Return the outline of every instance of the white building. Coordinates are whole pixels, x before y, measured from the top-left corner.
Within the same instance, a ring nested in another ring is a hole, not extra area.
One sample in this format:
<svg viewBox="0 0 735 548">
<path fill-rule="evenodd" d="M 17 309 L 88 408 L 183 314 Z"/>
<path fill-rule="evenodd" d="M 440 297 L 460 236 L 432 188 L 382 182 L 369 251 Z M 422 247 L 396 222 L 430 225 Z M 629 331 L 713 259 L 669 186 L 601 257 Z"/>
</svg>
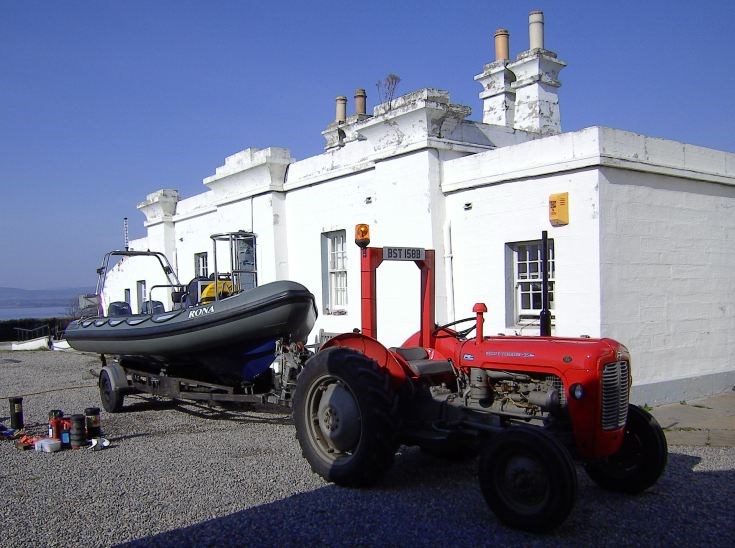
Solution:
<svg viewBox="0 0 735 548">
<path fill-rule="evenodd" d="M 566 65 L 543 46 L 543 19 L 538 11 L 530 16 L 531 48 L 509 61 L 507 31 L 496 32 L 496 58 L 475 78 L 482 86 L 483 122 L 468 120 L 471 108 L 452 104 L 447 92 L 426 88 L 374 107 L 372 115 L 366 114 L 364 89 L 355 93 L 356 114 L 347 116 L 344 96 L 337 99 L 337 119 L 322 133 L 328 143 L 323 154 L 296 162 L 286 148 L 246 149 L 227 158 L 204 183 L 206 192 L 183 200 L 174 189 L 153 192 L 137 207 L 146 217 L 147 237 L 131 242 L 131 248 L 164 251 L 184 284 L 199 273 L 212 271 L 210 234 L 240 230 L 254 232 L 259 283 L 289 278 L 305 284 L 316 295 L 321 314 L 312 334 L 348 331 L 360 326 L 359 250 L 352 242 L 355 223 L 370 223 L 373 245 L 417 246 L 437 250 L 437 321 L 443 323 L 471 315 L 474 302 L 488 304 L 486 333 L 538 333 L 539 294 L 533 281 L 539 278 L 538 240 L 545 229 L 553 243 L 553 333 L 562 336 L 612 337 L 628 345 L 633 355 L 635 401 L 651 403 L 677 401 L 730 388 L 735 379 L 735 154 L 598 126 L 562 134 L 557 93 L 559 71 Z M 383 263 L 378 274 L 379 339 L 389 345 L 399 344 L 419 328 L 418 272 L 411 264 Z M 136 299 L 136 289 L 123 285 L 123 272 L 114 272 L 107 287 L 108 300 Z M 568 208 L 568 219 L 551 218 L 550 199 Z M 145 282 L 144 272 L 131 277 Z"/>
</svg>

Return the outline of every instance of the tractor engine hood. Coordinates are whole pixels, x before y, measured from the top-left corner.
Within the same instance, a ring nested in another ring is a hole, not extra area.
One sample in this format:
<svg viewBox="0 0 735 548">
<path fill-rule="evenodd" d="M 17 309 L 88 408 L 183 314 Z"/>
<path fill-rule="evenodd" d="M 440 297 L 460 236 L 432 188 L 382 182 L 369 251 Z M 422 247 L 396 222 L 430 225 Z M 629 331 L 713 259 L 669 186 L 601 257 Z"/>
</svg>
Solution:
<svg viewBox="0 0 735 548">
<path fill-rule="evenodd" d="M 531 367 L 539 371 L 546 368 L 559 370 L 570 369 L 581 369 L 594 370 L 598 364 L 630 359 L 628 350 L 620 343 L 612 339 L 566 338 L 519 336 L 489 337 L 479 343 L 474 339 L 467 340 L 462 344 L 460 356 L 460 367 L 489 367 L 502 369 L 507 367 L 511 369 Z"/>
</svg>

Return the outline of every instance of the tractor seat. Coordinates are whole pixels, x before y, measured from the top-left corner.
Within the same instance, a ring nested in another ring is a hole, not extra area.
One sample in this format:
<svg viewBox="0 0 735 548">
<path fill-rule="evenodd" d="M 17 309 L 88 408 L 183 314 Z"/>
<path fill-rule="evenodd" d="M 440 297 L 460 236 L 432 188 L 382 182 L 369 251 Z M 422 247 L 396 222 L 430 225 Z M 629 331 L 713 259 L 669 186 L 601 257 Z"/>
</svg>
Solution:
<svg viewBox="0 0 735 548">
<path fill-rule="evenodd" d="M 454 370 L 450 361 L 446 360 L 430 360 L 427 350 L 421 347 L 393 347 L 389 350 L 399 355 L 407 362 L 412 372 L 417 376 L 426 376 L 448 374 L 453 374 Z"/>
</svg>

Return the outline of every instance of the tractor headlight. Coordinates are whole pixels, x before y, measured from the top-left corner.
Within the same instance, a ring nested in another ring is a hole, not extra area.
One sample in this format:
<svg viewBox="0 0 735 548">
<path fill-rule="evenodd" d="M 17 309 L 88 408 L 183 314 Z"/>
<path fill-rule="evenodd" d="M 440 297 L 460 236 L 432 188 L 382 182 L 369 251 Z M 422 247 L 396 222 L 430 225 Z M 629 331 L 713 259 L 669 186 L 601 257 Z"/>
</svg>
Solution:
<svg viewBox="0 0 735 548">
<path fill-rule="evenodd" d="M 576 400 L 581 400 L 584 396 L 584 389 L 581 383 L 576 383 L 571 386 L 569 391 L 572 398 Z"/>
</svg>

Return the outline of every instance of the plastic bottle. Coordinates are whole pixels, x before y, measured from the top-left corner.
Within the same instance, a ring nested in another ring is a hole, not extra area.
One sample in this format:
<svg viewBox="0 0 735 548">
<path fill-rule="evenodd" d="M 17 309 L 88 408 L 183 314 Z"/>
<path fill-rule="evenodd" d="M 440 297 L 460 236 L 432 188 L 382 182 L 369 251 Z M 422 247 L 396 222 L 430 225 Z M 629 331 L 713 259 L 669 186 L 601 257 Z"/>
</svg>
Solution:
<svg viewBox="0 0 735 548">
<path fill-rule="evenodd" d="M 70 442 L 71 418 L 65 417 L 60 419 L 60 437 L 62 444 L 62 448 L 67 448 L 71 446 Z"/>
<path fill-rule="evenodd" d="M 48 436 L 49 438 L 61 440 L 62 425 L 63 411 L 59 410 L 50 410 L 49 415 Z"/>
</svg>

